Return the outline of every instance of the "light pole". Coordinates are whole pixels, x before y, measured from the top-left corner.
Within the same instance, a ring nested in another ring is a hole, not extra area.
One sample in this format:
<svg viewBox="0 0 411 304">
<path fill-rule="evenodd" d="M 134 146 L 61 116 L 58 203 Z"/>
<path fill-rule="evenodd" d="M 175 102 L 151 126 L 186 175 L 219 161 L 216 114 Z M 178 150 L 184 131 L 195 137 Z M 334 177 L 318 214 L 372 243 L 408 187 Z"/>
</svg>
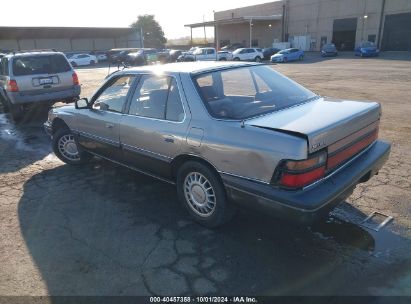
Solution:
<svg viewBox="0 0 411 304">
<path fill-rule="evenodd" d="M 144 48 L 144 42 L 143 29 L 144 28 L 140 27 L 140 36 L 141 48 Z"/>
<path fill-rule="evenodd" d="M 366 22 L 366 20 L 368 17 L 369 16 L 365 14 L 362 19 L 362 31 L 361 40 L 364 41 L 364 34 Z"/>
</svg>

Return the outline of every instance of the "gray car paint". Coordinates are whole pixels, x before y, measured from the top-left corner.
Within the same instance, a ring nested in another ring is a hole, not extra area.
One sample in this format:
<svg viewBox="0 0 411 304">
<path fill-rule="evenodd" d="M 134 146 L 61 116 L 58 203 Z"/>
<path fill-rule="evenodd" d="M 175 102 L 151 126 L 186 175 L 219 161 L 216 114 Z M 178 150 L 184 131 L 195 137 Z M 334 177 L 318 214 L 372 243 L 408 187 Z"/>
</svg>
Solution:
<svg viewBox="0 0 411 304">
<path fill-rule="evenodd" d="M 190 155 L 198 157 L 210 163 L 218 172 L 268 184 L 280 160 L 285 159 L 305 159 L 309 153 L 333 142 L 379 118 L 380 108 L 377 103 L 358 103 L 350 101 L 333 101 L 326 99 L 320 99 L 243 122 L 238 121 L 214 119 L 207 111 L 191 79 L 191 74 L 218 68 L 228 68 L 232 66 L 249 66 L 250 64 L 234 63 L 209 63 L 205 64 L 179 63 L 180 67 L 173 64 L 157 67 L 138 68 L 116 73 L 113 77 L 128 73 L 142 74 L 147 73 L 160 73 L 180 79 L 179 86 L 186 115 L 183 124 L 178 124 L 123 114 L 118 114 L 120 121 L 120 135 L 107 133 L 107 127 L 90 124 L 93 110 L 89 109 L 76 109 L 72 107 L 63 107 L 50 113 L 49 122 L 58 117 L 63 119 L 70 129 L 90 133 L 97 137 L 110 139 L 119 138 L 119 144 L 124 148 L 134 147 L 136 153 L 140 152 L 160 158 L 169 163 L 179 155 Z M 167 143 L 164 139 L 171 136 L 174 140 L 173 144 Z M 103 121 L 113 122 L 109 117 L 102 114 Z M 300 133 L 304 136 L 295 136 Z M 318 143 L 322 144 L 314 148 Z"/>
</svg>

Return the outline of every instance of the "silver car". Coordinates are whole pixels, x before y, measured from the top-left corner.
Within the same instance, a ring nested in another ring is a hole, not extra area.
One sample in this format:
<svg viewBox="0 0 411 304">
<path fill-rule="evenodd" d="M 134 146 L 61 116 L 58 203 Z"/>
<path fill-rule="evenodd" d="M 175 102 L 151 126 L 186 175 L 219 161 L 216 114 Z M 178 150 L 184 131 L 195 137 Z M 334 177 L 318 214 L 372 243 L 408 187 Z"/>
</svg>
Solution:
<svg viewBox="0 0 411 304">
<path fill-rule="evenodd" d="M 320 97 L 265 65 L 253 63 L 196 62 L 149 66 L 120 71 L 112 75 L 90 100 L 81 99 L 74 105 L 51 110 L 45 128 L 52 138 L 53 150 L 60 159 L 69 164 L 78 165 L 88 161 L 95 155 L 176 185 L 179 198 L 193 218 L 201 224 L 211 227 L 221 225 L 232 217 L 237 204 L 255 208 L 260 207 L 276 216 L 304 223 L 310 223 L 328 214 L 331 209 L 350 195 L 357 184 L 367 181 L 382 167 L 390 152 L 390 144 L 377 140 L 381 109 L 378 103 L 341 100 Z"/>
<path fill-rule="evenodd" d="M 0 60 L 0 101 L 10 112 L 12 118 L 16 121 L 21 120 L 30 105 L 42 103 L 52 103 L 58 101 L 72 102 L 80 96 L 80 86 L 78 76 L 63 53 L 52 51 L 26 51 L 24 52 L 15 52 L 7 54 Z"/>
</svg>

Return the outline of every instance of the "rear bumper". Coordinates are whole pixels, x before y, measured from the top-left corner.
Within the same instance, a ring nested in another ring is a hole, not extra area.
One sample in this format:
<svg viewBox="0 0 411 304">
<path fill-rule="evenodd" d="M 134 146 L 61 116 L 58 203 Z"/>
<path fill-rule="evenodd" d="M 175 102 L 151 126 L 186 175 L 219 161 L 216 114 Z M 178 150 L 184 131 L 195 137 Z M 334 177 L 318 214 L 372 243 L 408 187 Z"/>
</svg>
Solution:
<svg viewBox="0 0 411 304">
<path fill-rule="evenodd" d="M 275 188 L 269 185 L 258 183 L 241 178 L 222 174 L 223 179 L 229 198 L 236 203 L 254 208 L 262 209 L 266 212 L 278 217 L 305 224 L 310 224 L 325 216 L 335 207 L 351 195 L 356 185 L 366 181 L 378 172 L 388 158 L 390 151 L 390 144 L 382 141 L 377 141 L 364 152 L 352 160 L 342 168 L 319 182 L 302 190 L 292 191 Z"/>
<path fill-rule="evenodd" d="M 24 104 L 33 103 L 50 102 L 74 98 L 79 96 L 81 91 L 80 85 L 75 85 L 67 89 L 49 92 L 51 91 L 41 90 L 37 93 L 29 92 L 31 93 L 23 92 L 8 92 L 8 98 L 12 104 Z"/>
</svg>

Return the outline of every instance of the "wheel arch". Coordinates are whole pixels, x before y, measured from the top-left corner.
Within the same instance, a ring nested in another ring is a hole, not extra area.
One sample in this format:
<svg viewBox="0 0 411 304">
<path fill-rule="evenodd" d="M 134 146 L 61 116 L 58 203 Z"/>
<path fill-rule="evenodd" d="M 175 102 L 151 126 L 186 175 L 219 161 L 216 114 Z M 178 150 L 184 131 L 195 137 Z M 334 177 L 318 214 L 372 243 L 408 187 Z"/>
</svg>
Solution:
<svg viewBox="0 0 411 304">
<path fill-rule="evenodd" d="M 177 173 L 179 168 L 185 163 L 189 161 L 195 161 L 201 163 L 206 166 L 214 172 L 219 180 L 224 185 L 222 178 L 216 167 L 209 161 L 201 157 L 195 155 L 187 154 L 182 154 L 173 159 L 172 163 L 171 164 L 171 174 L 174 181 L 177 177 Z"/>
<path fill-rule="evenodd" d="M 61 128 L 65 128 L 70 129 L 63 119 L 57 117 L 57 118 L 54 119 L 52 123 L 52 134 L 56 134 L 54 133 Z"/>
</svg>

